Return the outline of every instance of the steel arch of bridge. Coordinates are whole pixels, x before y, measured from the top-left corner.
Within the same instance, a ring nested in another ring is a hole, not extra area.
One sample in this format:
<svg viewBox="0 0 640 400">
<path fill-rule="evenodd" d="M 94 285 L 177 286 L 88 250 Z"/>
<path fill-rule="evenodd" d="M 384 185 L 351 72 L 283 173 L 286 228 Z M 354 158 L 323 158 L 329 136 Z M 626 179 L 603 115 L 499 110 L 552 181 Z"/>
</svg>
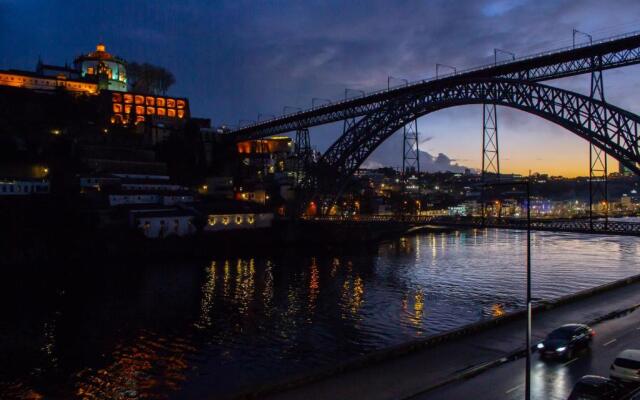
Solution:
<svg viewBox="0 0 640 400">
<path fill-rule="evenodd" d="M 584 95 L 533 82 L 507 79 L 470 79 L 437 86 L 421 93 L 389 100 L 363 118 L 335 142 L 325 153 L 312 173 L 316 176 L 318 188 L 322 193 L 331 188 L 333 193 L 343 187 L 346 181 L 375 149 L 395 132 L 410 121 L 435 111 L 455 106 L 492 103 L 525 111 L 555 123 L 591 142 L 636 173 L 640 173 L 640 152 L 638 138 L 638 128 L 640 117 L 627 111 Z"/>
</svg>

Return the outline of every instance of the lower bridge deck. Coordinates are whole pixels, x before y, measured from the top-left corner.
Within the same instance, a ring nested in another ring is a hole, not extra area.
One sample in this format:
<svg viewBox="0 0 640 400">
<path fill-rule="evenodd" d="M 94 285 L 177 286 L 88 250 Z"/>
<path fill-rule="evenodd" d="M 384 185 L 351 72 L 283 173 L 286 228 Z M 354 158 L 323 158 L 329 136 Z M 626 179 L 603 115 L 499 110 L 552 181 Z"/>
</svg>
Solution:
<svg viewBox="0 0 640 400">
<path fill-rule="evenodd" d="M 447 217 L 420 216 L 410 215 L 370 215 L 368 216 L 356 216 L 352 217 L 330 216 L 313 217 L 306 219 L 311 222 L 333 224 L 354 225 L 372 224 L 379 225 L 389 224 L 398 225 L 406 225 L 407 230 L 425 226 L 458 228 L 491 228 L 514 229 L 527 229 L 527 220 L 520 218 Z M 570 232 L 614 235 L 640 236 L 640 223 L 634 222 L 580 219 L 531 219 L 531 230 L 544 231 Z"/>
</svg>

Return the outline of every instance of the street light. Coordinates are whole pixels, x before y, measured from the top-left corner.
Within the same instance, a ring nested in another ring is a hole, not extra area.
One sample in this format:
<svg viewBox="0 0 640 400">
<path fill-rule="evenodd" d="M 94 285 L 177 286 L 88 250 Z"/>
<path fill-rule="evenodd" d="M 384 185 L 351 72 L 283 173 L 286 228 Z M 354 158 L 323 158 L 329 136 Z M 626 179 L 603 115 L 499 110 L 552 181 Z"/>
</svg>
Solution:
<svg viewBox="0 0 640 400">
<path fill-rule="evenodd" d="M 354 92 L 359 93 L 363 96 L 362 97 L 366 96 L 366 94 L 364 90 L 360 90 L 356 89 L 345 88 L 345 100 L 349 99 L 348 98 L 348 93 L 350 92 Z"/>
<path fill-rule="evenodd" d="M 403 81 L 407 87 L 409 85 L 409 81 L 406 79 L 402 78 L 398 78 L 389 75 L 388 78 L 388 90 L 390 90 L 390 84 L 391 80 Z"/>
<path fill-rule="evenodd" d="M 592 35 L 581 31 L 574 28 L 573 31 L 572 35 L 573 37 L 573 46 L 575 49 L 576 41 L 576 35 L 581 35 L 586 37 L 589 39 L 589 43 L 590 45 L 593 44 L 593 39 Z"/>
<path fill-rule="evenodd" d="M 514 53 L 504 50 L 496 48 L 494 48 L 494 65 L 498 64 L 497 63 L 497 59 L 498 53 L 500 53 L 505 54 L 510 56 L 512 61 L 515 61 L 516 58 L 515 53 Z"/>
<path fill-rule="evenodd" d="M 326 104 L 331 104 L 332 102 L 331 100 L 322 98 L 312 98 L 312 107 L 315 107 L 315 102 L 318 101 L 322 101 L 328 103 Z"/>
<path fill-rule="evenodd" d="M 526 341 L 526 362 L 525 385 L 525 399 L 530 400 L 531 396 L 531 341 L 532 319 L 531 283 L 531 213 L 530 215 L 531 205 L 530 176 L 525 180 L 501 181 L 483 184 L 483 186 L 526 186 L 527 212 L 527 236 L 526 259 L 526 296 L 527 318 Z"/>
<path fill-rule="evenodd" d="M 442 66 L 443 67 L 453 70 L 453 72 L 454 76 L 457 72 L 457 68 L 449 65 L 436 63 L 436 78 L 440 77 L 439 76 L 439 70 Z"/>
</svg>

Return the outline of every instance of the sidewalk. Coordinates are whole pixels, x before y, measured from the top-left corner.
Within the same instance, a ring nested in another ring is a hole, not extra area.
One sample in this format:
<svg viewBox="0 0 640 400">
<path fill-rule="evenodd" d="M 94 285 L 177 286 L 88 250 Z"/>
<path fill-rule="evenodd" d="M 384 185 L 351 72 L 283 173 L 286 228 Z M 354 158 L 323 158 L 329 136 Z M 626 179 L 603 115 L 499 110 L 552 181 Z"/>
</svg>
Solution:
<svg viewBox="0 0 640 400">
<path fill-rule="evenodd" d="M 523 311 L 505 319 L 503 323 L 488 327 L 484 322 L 470 327 L 473 333 L 468 333 L 466 328 L 445 336 L 442 343 L 421 346 L 415 343 L 388 350 L 384 350 L 355 365 L 337 366 L 332 370 L 323 371 L 315 377 L 306 377 L 301 381 L 278 385 L 274 388 L 264 388 L 246 394 L 240 398 L 262 398 L 276 400 L 299 399 L 311 400 L 318 399 L 345 399 L 364 398 L 373 400 L 402 399 L 468 376 L 501 359 L 524 349 L 526 322 Z M 640 276 L 579 293 L 538 307 L 533 312 L 533 343 L 539 341 L 551 330 L 563 324 L 574 322 L 592 323 L 603 318 L 607 318 L 608 314 L 640 305 Z"/>
</svg>

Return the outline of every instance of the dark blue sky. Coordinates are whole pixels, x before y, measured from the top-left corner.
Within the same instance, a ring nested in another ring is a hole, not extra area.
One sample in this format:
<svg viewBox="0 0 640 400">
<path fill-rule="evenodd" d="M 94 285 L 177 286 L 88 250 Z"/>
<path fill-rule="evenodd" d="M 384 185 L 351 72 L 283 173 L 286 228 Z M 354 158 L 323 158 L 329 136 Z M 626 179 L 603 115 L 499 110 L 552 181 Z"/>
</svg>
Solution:
<svg viewBox="0 0 640 400">
<path fill-rule="evenodd" d="M 599 37 L 640 29 L 640 1 L 564 0 L 334 1 L 152 1 L 0 0 L 0 68 L 33 69 L 39 55 L 47 63 L 60 64 L 94 48 L 97 41 L 104 41 L 109 51 L 131 61 L 146 61 L 164 66 L 173 71 L 177 82 L 170 92 L 190 98 L 193 115 L 213 118 L 214 124 L 235 123 L 240 119 L 255 119 L 258 113 L 271 114 L 281 113 L 283 105 L 309 107 L 312 97 L 340 98 L 347 87 L 369 91 L 386 86 L 388 74 L 413 80 L 433 76 L 436 62 L 464 68 L 491 62 L 494 47 L 506 49 L 521 55 L 571 44 L 571 30 L 575 27 Z M 576 167 L 584 170 L 582 142 L 552 125 L 506 109 L 500 113 L 504 166 L 521 172 L 526 168 L 556 172 L 559 160 L 575 149 Z M 442 152 L 462 164 L 476 166 L 480 163 L 480 107 L 464 107 L 437 113 L 420 120 L 424 149 L 435 155 Z M 634 110 L 640 79 L 636 79 L 638 68 L 607 73 L 606 82 L 609 97 L 614 103 Z M 400 140 L 395 137 L 372 157 L 386 163 L 396 164 Z M 339 131 L 338 127 L 325 127 L 312 131 L 312 142 L 322 149 L 331 143 Z M 560 85 L 584 92 L 588 86 L 588 78 L 569 79 Z M 557 141 L 558 152 L 546 150 L 547 137 Z M 446 157 L 437 162 L 449 163 Z"/>
</svg>

